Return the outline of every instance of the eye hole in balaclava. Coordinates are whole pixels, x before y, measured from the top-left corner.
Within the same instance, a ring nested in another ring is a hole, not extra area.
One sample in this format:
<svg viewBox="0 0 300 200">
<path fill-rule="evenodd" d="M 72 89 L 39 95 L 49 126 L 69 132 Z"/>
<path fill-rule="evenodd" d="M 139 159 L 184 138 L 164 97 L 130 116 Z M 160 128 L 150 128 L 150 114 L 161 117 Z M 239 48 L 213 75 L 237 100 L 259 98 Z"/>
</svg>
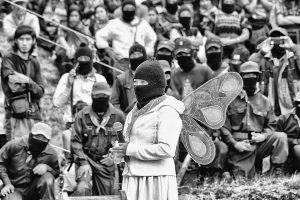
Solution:
<svg viewBox="0 0 300 200">
<path fill-rule="evenodd" d="M 134 19 L 136 11 L 136 4 L 134 0 L 126 0 L 122 2 L 122 16 L 124 21 L 128 23 L 132 21 Z"/>
<path fill-rule="evenodd" d="M 164 95 L 165 93 L 166 83 L 164 71 L 162 69 L 158 61 L 154 60 L 148 60 L 139 65 L 134 74 L 134 87 L 135 93 L 137 100 L 137 105 L 139 109 L 143 107 L 151 101 L 151 100 Z"/>
<path fill-rule="evenodd" d="M 131 70 L 135 71 L 138 66 L 147 59 L 146 49 L 141 45 L 137 43 L 130 48 L 129 53 L 129 58 L 130 66 Z"/>
<path fill-rule="evenodd" d="M 93 67 L 93 54 L 92 50 L 83 43 L 77 50 L 75 53 L 75 60 L 79 63 L 79 67 L 77 69 L 77 73 L 82 75 L 86 75 L 92 71 Z"/>
</svg>

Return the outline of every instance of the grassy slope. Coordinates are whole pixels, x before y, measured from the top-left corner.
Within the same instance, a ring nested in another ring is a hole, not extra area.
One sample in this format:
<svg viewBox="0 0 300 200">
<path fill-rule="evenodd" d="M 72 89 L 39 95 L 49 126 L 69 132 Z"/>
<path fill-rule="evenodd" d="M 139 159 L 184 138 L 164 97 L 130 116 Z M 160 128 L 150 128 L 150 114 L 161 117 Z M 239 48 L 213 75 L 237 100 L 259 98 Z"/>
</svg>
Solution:
<svg viewBox="0 0 300 200">
<path fill-rule="evenodd" d="M 205 184 L 200 187 L 192 187 L 188 185 L 180 189 L 180 200 L 217 199 L 276 199 L 300 199 L 300 175 L 293 175 L 295 176 L 275 177 L 264 177 L 256 178 L 252 181 L 238 180 L 229 184 L 224 182 L 211 184 Z M 44 51 L 39 50 L 39 60 L 41 64 L 42 71 L 42 75 L 46 85 L 45 94 L 41 101 L 41 104 L 43 116 L 43 120 L 51 125 L 54 130 L 52 143 L 61 146 L 61 133 L 64 127 L 62 120 L 63 110 L 67 108 L 58 109 L 53 107 L 52 98 L 55 88 L 59 78 L 58 76 L 58 72 L 52 61 Z M 0 35 L 0 51 L 5 51 L 8 47 L 8 46 Z M 3 105 L 0 105 L 0 121 L 3 117 Z M 0 101 L 2 102 L 4 96 L 0 95 Z"/>
</svg>

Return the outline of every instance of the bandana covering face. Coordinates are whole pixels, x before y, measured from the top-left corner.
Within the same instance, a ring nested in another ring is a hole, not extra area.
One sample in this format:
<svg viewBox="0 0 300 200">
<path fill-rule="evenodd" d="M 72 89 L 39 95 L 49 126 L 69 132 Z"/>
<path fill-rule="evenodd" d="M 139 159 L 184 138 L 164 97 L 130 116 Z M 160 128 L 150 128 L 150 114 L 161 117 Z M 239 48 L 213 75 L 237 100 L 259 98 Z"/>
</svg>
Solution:
<svg viewBox="0 0 300 200">
<path fill-rule="evenodd" d="M 43 141 L 33 138 L 32 132 L 31 134 L 30 132 L 28 142 L 29 146 L 29 150 L 31 153 L 33 157 L 37 157 L 39 154 L 43 152 L 48 144 L 48 142 Z"/>
</svg>

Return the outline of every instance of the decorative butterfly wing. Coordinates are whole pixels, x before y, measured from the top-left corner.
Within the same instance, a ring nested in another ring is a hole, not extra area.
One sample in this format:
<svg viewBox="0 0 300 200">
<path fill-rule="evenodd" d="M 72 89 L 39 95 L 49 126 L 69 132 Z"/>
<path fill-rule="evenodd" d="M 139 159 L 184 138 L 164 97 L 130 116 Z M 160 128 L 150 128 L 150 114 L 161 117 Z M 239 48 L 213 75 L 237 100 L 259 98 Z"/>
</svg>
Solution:
<svg viewBox="0 0 300 200">
<path fill-rule="evenodd" d="M 203 125 L 212 129 L 218 129 L 222 127 L 226 119 L 226 113 L 228 105 L 239 95 L 243 87 L 243 83 L 242 79 L 238 73 L 230 72 L 217 77 L 209 81 L 195 90 L 185 98 L 183 99 L 186 109 L 181 116 L 183 123 L 181 134 L 181 139 L 185 147 L 191 156 L 193 160 L 199 164 L 204 165 L 210 164 L 214 160 L 216 149 L 211 137 L 207 133 L 197 122 L 198 121 L 203 124 Z"/>
<path fill-rule="evenodd" d="M 201 86 L 195 90 L 185 98 L 184 97 L 183 101 L 186 107 L 184 114 L 188 115 L 192 117 L 200 122 L 204 125 L 212 129 L 218 129 L 222 127 L 225 122 L 226 118 L 226 114 L 227 108 L 232 101 L 239 95 L 243 87 L 243 83 L 242 79 L 238 73 L 232 72 L 228 72 L 209 81 Z"/>
<path fill-rule="evenodd" d="M 180 115 L 180 116 L 183 122 L 182 131 L 180 136 L 182 142 L 194 161 L 201 165 L 207 165 L 211 163 L 214 159 L 215 157 L 216 151 L 214 143 L 210 137 L 202 127 L 191 117 L 187 115 L 184 114 Z"/>
</svg>

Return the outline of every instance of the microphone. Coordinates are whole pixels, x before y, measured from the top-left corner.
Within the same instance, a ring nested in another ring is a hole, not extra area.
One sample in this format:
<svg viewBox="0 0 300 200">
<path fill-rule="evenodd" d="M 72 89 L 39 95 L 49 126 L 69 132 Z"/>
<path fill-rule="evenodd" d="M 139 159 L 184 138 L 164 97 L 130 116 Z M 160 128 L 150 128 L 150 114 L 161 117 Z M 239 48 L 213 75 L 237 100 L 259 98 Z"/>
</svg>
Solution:
<svg viewBox="0 0 300 200">
<path fill-rule="evenodd" d="M 115 122 L 113 125 L 113 129 L 118 135 L 121 134 L 122 134 L 123 128 L 123 127 L 122 123 L 118 122 Z M 120 139 L 118 136 L 118 141 Z"/>
</svg>

